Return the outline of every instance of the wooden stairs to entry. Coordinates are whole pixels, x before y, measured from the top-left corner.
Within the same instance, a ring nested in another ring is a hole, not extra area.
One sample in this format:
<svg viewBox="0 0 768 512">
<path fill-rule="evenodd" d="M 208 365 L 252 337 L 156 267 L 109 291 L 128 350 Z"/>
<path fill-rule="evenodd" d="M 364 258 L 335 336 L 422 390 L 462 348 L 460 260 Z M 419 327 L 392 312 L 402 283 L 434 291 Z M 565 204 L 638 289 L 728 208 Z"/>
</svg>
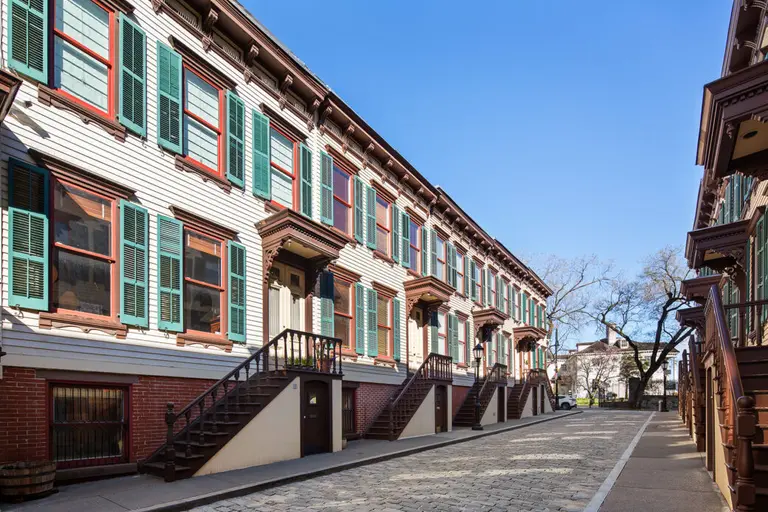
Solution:
<svg viewBox="0 0 768 512">
<path fill-rule="evenodd" d="M 507 366 L 496 363 L 492 369 L 488 370 L 486 376 L 481 380 L 476 381 L 466 396 L 464 401 L 453 419 L 452 426 L 467 427 L 472 427 L 475 423 L 475 410 L 476 400 L 479 394 L 480 400 L 480 417 L 482 418 L 489 404 L 498 385 L 506 380 L 506 376 Z"/>
<path fill-rule="evenodd" d="M 174 413 L 174 404 L 168 403 L 165 419 L 167 427 L 166 442 L 140 465 L 140 471 L 161 477 L 168 481 L 191 477 L 290 384 L 299 373 L 308 372 L 341 375 L 341 340 L 293 330 L 285 330 L 249 357 L 179 412 Z"/>
<path fill-rule="evenodd" d="M 448 384 L 452 381 L 452 357 L 431 353 L 414 374 L 408 377 L 404 381 L 397 389 L 389 403 L 384 407 L 366 433 L 364 437 L 372 439 L 395 440 L 399 437 L 434 385 L 441 382 Z"/>
<path fill-rule="evenodd" d="M 516 383 L 510 389 L 507 400 L 507 419 L 520 419 L 521 417 L 531 389 L 528 379 L 525 379 L 520 382 Z"/>
</svg>

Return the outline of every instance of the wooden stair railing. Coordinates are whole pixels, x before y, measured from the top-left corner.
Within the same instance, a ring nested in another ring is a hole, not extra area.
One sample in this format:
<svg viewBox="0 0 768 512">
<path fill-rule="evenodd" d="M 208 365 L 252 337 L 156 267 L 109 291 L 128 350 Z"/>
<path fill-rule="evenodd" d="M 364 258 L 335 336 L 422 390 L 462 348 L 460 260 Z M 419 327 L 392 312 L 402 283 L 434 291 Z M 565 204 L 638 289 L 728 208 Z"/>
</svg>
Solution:
<svg viewBox="0 0 768 512">
<path fill-rule="evenodd" d="M 745 395 L 742 384 L 735 350 L 727 327 L 723 305 L 718 287 L 713 285 L 710 290 L 708 300 L 705 307 L 706 335 L 706 349 L 714 354 L 719 401 L 718 411 L 730 489 L 734 510 L 741 512 L 755 511 L 756 487 L 754 476 L 755 469 L 752 446 L 756 431 L 756 415 L 753 397 Z"/>
<path fill-rule="evenodd" d="M 482 417 L 489 404 L 498 385 L 507 383 L 507 366 L 496 362 L 491 368 L 486 369 L 486 373 L 483 379 L 476 381 L 466 396 L 461 406 L 453 418 L 453 425 L 458 426 L 473 426 L 475 423 L 475 404 L 479 399 L 480 405 L 480 417 Z"/>
<path fill-rule="evenodd" d="M 527 375 L 521 379 L 521 381 L 510 388 L 508 395 L 507 412 L 507 419 L 520 419 L 526 402 L 531 389 L 531 385 L 529 377 Z"/>
<path fill-rule="evenodd" d="M 264 381 L 272 375 L 284 374 L 288 371 L 315 372 L 342 376 L 341 339 L 290 329 L 286 329 L 243 361 L 177 413 L 172 402 L 168 402 L 165 418 L 167 428 L 165 444 L 145 460 L 145 464 L 163 459 L 165 464 L 164 477 L 166 481 L 174 481 L 176 476 L 176 442 L 183 441 L 186 447 L 185 456 L 189 459 L 192 445 L 205 446 L 211 442 L 206 433 L 218 434 L 218 416 L 223 416 L 223 423 L 229 423 L 232 415 L 247 415 L 240 410 L 241 399 L 246 400 L 252 389 L 259 389 Z M 234 426 L 239 431 L 245 424 Z M 211 425 L 210 431 L 206 431 L 205 425 Z M 194 441 L 192 432 L 197 428 Z M 256 414 L 247 418 L 246 424 Z"/>
<path fill-rule="evenodd" d="M 692 420 L 695 429 L 697 450 L 700 451 L 705 451 L 706 441 L 706 392 L 702 377 L 702 357 L 700 351 L 701 344 L 693 336 L 689 340 L 689 363 L 691 375 L 691 388 L 693 392 L 693 396 L 691 400 Z"/>
</svg>

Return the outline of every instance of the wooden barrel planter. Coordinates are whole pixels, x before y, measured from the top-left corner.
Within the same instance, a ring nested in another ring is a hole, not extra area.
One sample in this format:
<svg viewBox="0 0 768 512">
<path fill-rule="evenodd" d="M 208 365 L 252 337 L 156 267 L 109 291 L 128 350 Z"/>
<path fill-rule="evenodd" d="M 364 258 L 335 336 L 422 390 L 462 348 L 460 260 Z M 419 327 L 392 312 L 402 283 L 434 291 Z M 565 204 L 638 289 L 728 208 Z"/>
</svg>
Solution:
<svg viewBox="0 0 768 512">
<path fill-rule="evenodd" d="M 56 469 L 56 463 L 48 461 L 39 461 L 37 462 L 22 462 L 0 465 L 0 498 L 13 501 L 19 501 L 29 498 L 40 497 L 53 493 L 53 489 Z"/>
</svg>

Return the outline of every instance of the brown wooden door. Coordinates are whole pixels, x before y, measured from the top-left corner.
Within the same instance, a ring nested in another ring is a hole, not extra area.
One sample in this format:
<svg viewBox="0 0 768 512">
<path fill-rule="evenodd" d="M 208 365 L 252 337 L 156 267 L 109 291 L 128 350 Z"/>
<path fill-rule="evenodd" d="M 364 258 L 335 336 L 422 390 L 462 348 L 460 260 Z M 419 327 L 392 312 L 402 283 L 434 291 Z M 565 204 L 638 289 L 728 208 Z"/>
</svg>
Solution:
<svg viewBox="0 0 768 512">
<path fill-rule="evenodd" d="M 435 432 L 438 433 L 447 431 L 447 386 L 435 386 Z"/>
<path fill-rule="evenodd" d="M 545 398 L 546 390 L 542 387 L 540 395 L 540 410 L 543 415 L 545 411 Z"/>
<path fill-rule="evenodd" d="M 302 441 L 302 455 L 330 452 L 330 413 L 329 384 L 321 381 L 308 381 L 302 384 L 303 390 L 302 404 L 303 416 L 301 433 Z"/>
<path fill-rule="evenodd" d="M 532 398 L 532 412 L 533 416 L 539 415 L 538 414 L 538 386 L 534 385 L 533 385 L 531 390 Z"/>
<path fill-rule="evenodd" d="M 497 392 L 498 397 L 497 404 L 498 404 L 497 411 L 497 422 L 504 422 L 506 418 L 505 419 L 506 393 L 506 387 L 500 386 Z"/>
<path fill-rule="evenodd" d="M 706 438 L 706 465 L 708 470 L 712 471 L 714 481 L 715 477 L 715 472 L 714 451 L 715 447 L 714 430 L 714 409 L 715 404 L 712 381 L 712 368 L 706 371 L 706 382 L 705 386 L 706 394 L 706 428 L 705 432 Z"/>
</svg>

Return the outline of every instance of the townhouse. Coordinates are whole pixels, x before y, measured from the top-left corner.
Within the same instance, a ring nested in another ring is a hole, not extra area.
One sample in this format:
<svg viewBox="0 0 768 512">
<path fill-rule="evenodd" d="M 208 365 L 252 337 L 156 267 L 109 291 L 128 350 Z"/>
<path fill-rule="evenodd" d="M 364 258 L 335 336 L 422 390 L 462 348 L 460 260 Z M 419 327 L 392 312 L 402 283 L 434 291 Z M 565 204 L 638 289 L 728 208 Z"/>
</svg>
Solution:
<svg viewBox="0 0 768 512">
<path fill-rule="evenodd" d="M 430 183 L 238 3 L 227 0 L 9 0 L 3 3 L 1 138 L 3 182 L 3 290 L 0 461 L 55 460 L 62 479 L 74 467 L 79 477 L 142 469 L 170 480 L 342 449 L 342 440 L 365 436 L 392 439 L 443 431 L 471 421 L 467 411 L 480 401 L 483 424 L 552 410 L 551 391 L 544 375 L 547 285 L 497 240 L 484 231 L 444 190 Z"/>
<path fill-rule="evenodd" d="M 706 467 L 733 510 L 765 510 L 768 506 L 768 349 L 766 342 L 766 306 L 768 222 L 765 217 L 767 185 L 764 179 L 768 168 L 768 132 L 763 122 L 768 103 L 768 39 L 765 2 L 733 1 L 721 76 L 704 87 L 696 162 L 704 168 L 699 187 L 693 229 L 687 234 L 686 255 L 690 267 L 697 271 L 696 277 L 682 283 L 682 291 L 693 307 L 677 312 L 678 321 L 694 330 L 681 363 L 680 412 L 700 450 L 706 452 Z"/>
</svg>

